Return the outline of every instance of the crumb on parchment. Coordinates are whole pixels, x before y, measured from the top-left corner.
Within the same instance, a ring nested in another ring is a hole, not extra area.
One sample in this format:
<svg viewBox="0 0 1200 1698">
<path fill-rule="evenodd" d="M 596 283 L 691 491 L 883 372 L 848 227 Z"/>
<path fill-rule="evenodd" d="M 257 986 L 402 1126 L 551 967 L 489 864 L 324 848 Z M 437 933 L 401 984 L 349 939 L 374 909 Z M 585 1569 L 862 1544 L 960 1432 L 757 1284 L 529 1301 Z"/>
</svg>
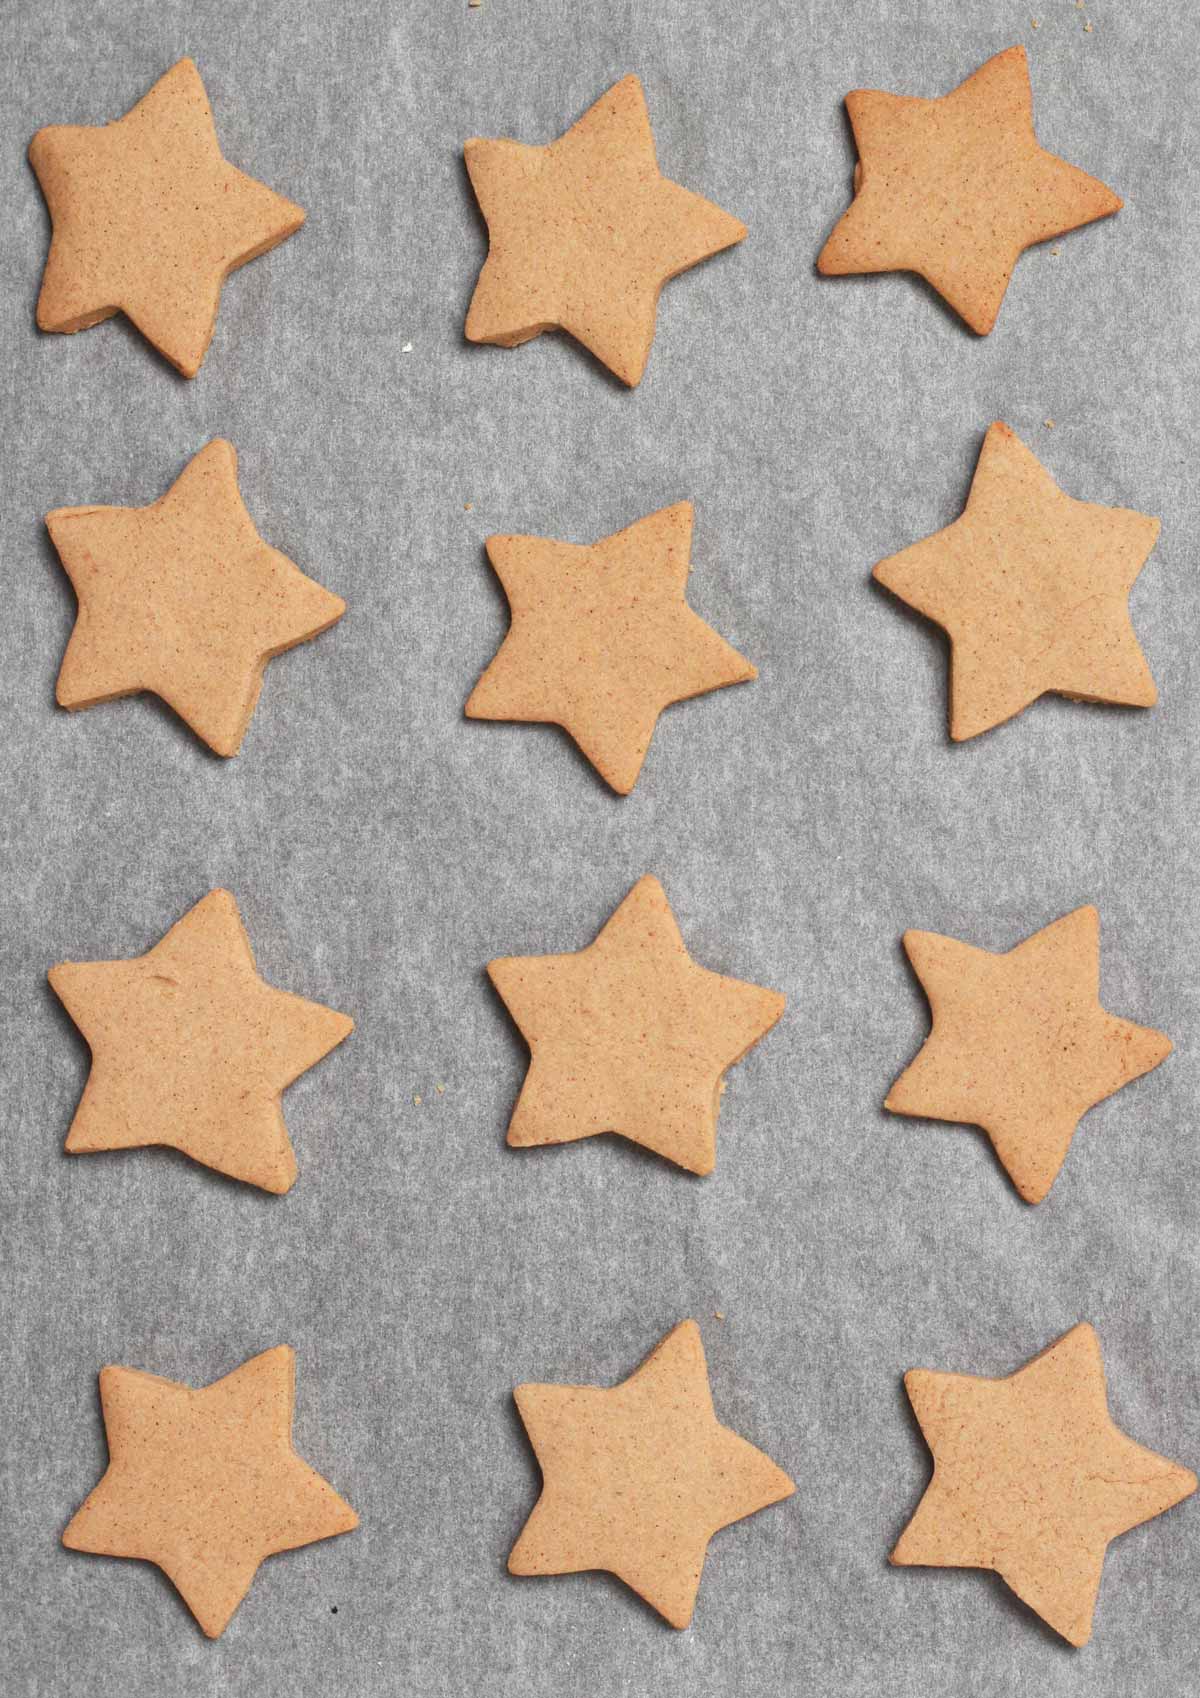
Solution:
<svg viewBox="0 0 1200 1698">
<path fill-rule="evenodd" d="M 445 1085 L 441 1083 L 437 1083 L 434 1088 L 439 1095 L 445 1094 Z"/>
<path fill-rule="evenodd" d="M 725 1318 L 724 1311 L 714 1310 L 713 1313 L 713 1318 L 719 1321 L 723 1321 Z"/>
<path fill-rule="evenodd" d="M 413 1097 L 413 1102 L 415 1106 L 420 1107 L 423 1100 L 421 1095 L 415 1094 Z"/>
<path fill-rule="evenodd" d="M 1044 419 L 1044 428 L 1051 429 L 1055 428 L 1055 421 L 1051 418 Z"/>
</svg>

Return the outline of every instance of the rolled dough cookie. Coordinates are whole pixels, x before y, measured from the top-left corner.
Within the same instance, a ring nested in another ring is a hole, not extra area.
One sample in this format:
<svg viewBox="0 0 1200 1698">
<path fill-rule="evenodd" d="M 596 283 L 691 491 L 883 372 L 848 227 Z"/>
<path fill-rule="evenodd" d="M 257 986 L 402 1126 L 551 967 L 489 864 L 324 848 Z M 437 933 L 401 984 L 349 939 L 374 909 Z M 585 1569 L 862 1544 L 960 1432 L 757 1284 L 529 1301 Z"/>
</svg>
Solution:
<svg viewBox="0 0 1200 1698">
<path fill-rule="evenodd" d="M 347 1016 L 266 984 L 260 977 L 233 896 L 216 889 L 200 901 L 147 954 L 128 960 L 61 964 L 49 970 L 49 982 L 92 1050 L 92 1069 L 65 1144 L 70 1154 L 156 1145 L 171 1146 L 210 1168 L 278 1194 L 289 1190 L 298 1171 L 279 1102 L 284 1089 L 350 1035 L 354 1024 Z"/>
<path fill-rule="evenodd" d="M 220 756 L 237 754 L 257 702 L 267 660 L 319 634 L 342 618 L 346 603 L 303 574 L 290 559 L 261 540 L 238 489 L 236 451 L 218 438 L 199 451 L 162 498 L 143 508 L 89 507 L 56 509 L 45 517 L 48 530 L 78 598 L 78 617 L 57 679 L 57 701 L 72 711 L 146 690 L 158 695 Z"/>
<path fill-rule="evenodd" d="M 222 156 L 204 86 L 192 60 L 180 59 L 122 119 L 99 127 L 59 126 L 40 129 L 30 143 L 29 158 L 43 191 L 52 222 L 52 239 L 37 308 L 37 325 L 44 331 L 76 333 L 122 312 L 173 366 L 189 379 L 197 373 L 212 339 L 222 284 L 229 273 L 294 234 L 305 220 L 303 210 L 228 164 Z"/>
<path fill-rule="evenodd" d="M 488 555 L 510 602 L 512 629 L 466 703 L 466 714 L 472 718 L 560 724 L 614 791 L 628 795 L 639 776 L 660 713 L 672 703 L 757 677 L 757 670 L 691 610 L 686 601 L 693 517 L 692 503 L 682 502 L 657 512 L 589 547 L 525 536 L 489 536 Z"/>
<path fill-rule="evenodd" d="M 1088 1643 L 1107 1545 L 1120 1534 L 1159 1515 L 1196 1491 L 1196 1475 L 1128 1439 L 1110 1418 L 1099 1339 L 1086 1322 L 1074 1328 L 1008 1378 L 994 1379 L 916 1369 L 904 1375 L 910 1401 L 934 1460 L 934 1474 L 917 1509 L 890 1556 L 893 1564 L 993 1569 L 1023 1601 L 1075 1647 Z"/>
<path fill-rule="evenodd" d="M 488 227 L 489 253 L 468 310 L 466 339 L 512 347 L 559 327 L 580 341 L 627 386 L 639 383 L 650 355 L 660 291 L 667 280 L 744 238 L 747 230 L 736 218 L 659 174 L 643 89 L 636 75 L 614 84 L 559 140 L 541 148 L 506 140 L 471 139 L 463 147 L 467 171 Z"/>
<path fill-rule="evenodd" d="M 699 1327 L 690 1319 L 677 1325 L 630 1378 L 613 1388 L 532 1383 L 515 1388 L 514 1399 L 543 1473 L 543 1491 L 508 1559 L 510 1573 L 523 1576 L 605 1570 L 619 1577 L 677 1629 L 690 1625 L 708 1545 L 714 1532 L 793 1494 L 794 1484 L 766 1455 L 716 1420 Z"/>
<path fill-rule="evenodd" d="M 1099 1003 L 1099 915 L 1088 905 L 1042 929 L 1003 955 L 929 932 L 906 931 L 903 944 L 929 1001 L 934 1028 L 916 1058 L 893 1085 L 884 1105 L 895 1113 L 980 1125 L 1023 1199 L 1034 1204 L 1046 1197 L 1063 1163 L 1082 1114 L 1159 1064 L 1172 1052 L 1165 1034 L 1109 1015 Z"/>
<path fill-rule="evenodd" d="M 488 964 L 489 977 L 530 1047 L 531 1063 L 507 1132 L 508 1144 L 521 1147 L 562 1143 L 613 1131 L 697 1174 L 708 1174 L 714 1167 L 722 1075 L 772 1028 L 782 1014 L 786 999 L 777 992 L 721 976 L 697 965 L 688 953 L 660 882 L 646 875 L 632 889 L 590 946 L 574 954 L 496 959 Z"/>
<path fill-rule="evenodd" d="M 1102 183 L 1040 147 L 1034 134 L 1031 91 L 1025 49 L 1016 45 L 994 56 L 951 93 L 936 99 L 910 98 L 873 90 L 853 90 L 845 101 L 859 154 L 851 206 L 838 223 L 818 259 L 818 270 L 824 275 L 910 271 L 920 274 L 979 335 L 991 331 L 1018 257 L 1026 248 L 1116 212 L 1123 202 Z"/>
<path fill-rule="evenodd" d="M 100 1371 L 100 1391 L 109 1452 L 108 1470 L 65 1529 L 62 1542 L 71 1550 L 151 1561 L 167 1575 L 206 1634 L 215 1639 L 225 1630 L 266 1557 L 353 1530 L 359 1523 L 355 1511 L 293 1450 L 291 1436 L 295 1394 L 295 1361 L 292 1349 L 282 1345 L 256 1356 L 201 1390 L 126 1367 L 108 1366 Z"/>
<path fill-rule="evenodd" d="M 996 421 L 987 431 L 963 515 L 948 527 L 876 565 L 874 574 L 894 595 L 945 629 L 951 640 L 950 736 L 966 741 L 1014 716 L 1049 691 L 1081 701 L 1147 707 L 1157 702 L 1157 690 L 1133 630 L 1128 608 L 1128 594 L 1159 537 L 1160 521 L 1134 511 L 1079 501 L 1065 494 L 1033 454 L 1005 424 Z"/>
</svg>

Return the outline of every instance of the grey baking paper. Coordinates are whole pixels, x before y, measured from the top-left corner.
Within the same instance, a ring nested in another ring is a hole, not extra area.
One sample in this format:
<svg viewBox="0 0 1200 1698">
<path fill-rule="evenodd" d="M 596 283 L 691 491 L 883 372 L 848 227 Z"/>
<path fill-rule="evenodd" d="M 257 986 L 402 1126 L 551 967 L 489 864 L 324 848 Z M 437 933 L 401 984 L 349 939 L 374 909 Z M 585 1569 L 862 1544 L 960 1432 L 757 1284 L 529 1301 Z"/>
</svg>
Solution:
<svg viewBox="0 0 1200 1698">
<path fill-rule="evenodd" d="M 1193 1695 L 1200 1686 L 1200 1498 L 1117 1540 L 1108 1557 L 1091 1646 L 1073 1652 L 988 1574 L 886 1566 L 931 1469 L 901 1386 L 909 1366 L 1005 1375 L 1081 1318 L 1100 1331 L 1116 1420 L 1137 1440 L 1195 1468 L 1200 1462 L 1200 803 L 1200 586 L 1197 520 L 1200 18 L 1181 0 L 839 0 L 432 0 L 7 2 L 0 23 L 0 330 L 3 751 L 0 1660 L 8 1698 L 292 1698 L 690 1698 Z M 89 1057 L 44 982 L 52 962 L 139 954 L 215 885 L 235 891 L 266 978 L 354 1015 L 355 1035 L 284 1097 L 301 1177 L 284 1199 L 224 1180 L 165 1150 L 67 1159 L 61 1150 Z M 340 626 L 273 664 L 241 755 L 224 763 L 148 697 L 66 715 L 52 695 L 75 604 L 41 520 L 56 505 L 150 502 L 213 435 L 237 444 L 244 498 L 264 537 L 350 604 Z M 1162 701 L 1148 713 L 1044 701 L 989 736 L 953 747 L 945 732 L 946 642 L 869 582 L 872 564 L 958 515 L 987 423 L 1006 419 L 1072 495 L 1160 515 L 1164 530 L 1131 602 Z M 644 871 L 660 876 L 697 960 L 788 994 L 783 1022 L 728 1076 L 715 1175 L 701 1182 L 615 1138 L 520 1153 L 502 1142 L 527 1052 L 483 974 L 489 957 L 581 948 Z M 472 134 L 548 142 L 629 70 L 644 80 L 663 171 L 747 221 L 748 241 L 666 286 L 646 380 L 630 393 L 562 336 L 511 351 L 467 346 L 461 324 L 487 241 L 460 160 Z M 230 279 L 206 364 L 185 383 L 121 320 L 66 339 L 33 328 L 49 223 L 24 150 L 39 125 L 116 119 L 184 52 L 199 63 L 227 158 L 309 210 L 300 235 Z M 504 1562 L 540 1482 L 510 1400 L 520 1380 L 615 1382 L 685 1315 L 701 1322 L 718 1415 L 794 1475 L 795 1497 L 715 1537 L 691 1630 L 677 1634 L 608 1577 L 512 1580 Z M 156 1569 L 64 1552 L 59 1534 L 106 1464 L 95 1376 L 110 1361 L 201 1385 L 281 1341 L 298 1352 L 297 1448 L 362 1514 L 358 1533 L 268 1561 L 223 1639 L 208 1643 Z M 760 680 L 668 711 L 633 796 L 615 798 L 556 729 L 465 722 L 461 706 L 507 626 L 482 539 L 498 530 L 590 542 L 680 498 L 696 502 L 692 605 L 760 668 Z M 994 334 L 977 340 L 915 279 L 818 280 L 813 261 L 849 196 L 854 156 L 841 99 L 858 85 L 935 96 L 1014 41 L 1028 45 L 1041 142 L 1118 189 L 1122 213 L 1021 259 Z M 1106 1006 L 1175 1039 L 1169 1062 L 1088 1115 L 1047 1203 L 1022 1204 L 979 1133 L 884 1115 L 881 1100 L 928 1027 L 898 940 L 911 925 L 1002 949 L 1085 901 L 1101 909 Z"/>
</svg>

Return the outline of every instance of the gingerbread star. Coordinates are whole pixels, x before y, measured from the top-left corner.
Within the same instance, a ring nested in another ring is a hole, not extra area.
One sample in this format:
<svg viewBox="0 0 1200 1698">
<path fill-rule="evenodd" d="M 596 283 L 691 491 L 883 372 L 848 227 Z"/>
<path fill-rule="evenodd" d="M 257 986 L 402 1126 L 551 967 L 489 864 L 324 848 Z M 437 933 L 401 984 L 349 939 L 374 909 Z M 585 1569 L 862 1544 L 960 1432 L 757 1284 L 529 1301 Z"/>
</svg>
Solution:
<svg viewBox="0 0 1200 1698">
<path fill-rule="evenodd" d="M 714 1167 L 722 1075 L 774 1026 L 786 1005 L 782 994 L 725 977 L 699 966 L 688 953 L 660 882 L 646 875 L 632 889 L 590 946 L 574 954 L 494 959 L 486 970 L 529 1046 L 532 1058 L 506 1137 L 517 1147 L 563 1143 L 613 1131 L 696 1174 L 708 1174 Z"/>
<path fill-rule="evenodd" d="M 616 1575 L 678 1629 L 690 1625 L 709 1541 L 718 1530 L 792 1495 L 795 1485 L 767 1456 L 716 1420 L 699 1328 L 691 1319 L 675 1326 L 631 1377 L 614 1388 L 533 1383 L 517 1387 L 513 1395 L 543 1475 L 543 1491 L 510 1555 L 509 1572 L 520 1576 L 561 1574 L 600 1569 Z"/>
<path fill-rule="evenodd" d="M 471 139 L 463 147 L 467 171 L 489 230 L 489 252 L 470 305 L 465 332 L 468 339 L 512 348 L 556 327 L 570 333 L 627 385 L 638 385 L 649 357 L 660 291 L 667 280 L 746 237 L 746 227 L 720 208 L 659 174 L 644 93 L 636 75 L 614 84 L 560 139 L 542 148 L 505 140 Z"/>
<path fill-rule="evenodd" d="M 1018 257 L 1026 248 L 1117 212 L 1123 201 L 1101 182 L 1040 147 L 1034 134 L 1031 91 L 1025 49 L 1017 45 L 994 56 L 951 93 L 936 99 L 909 98 L 873 90 L 853 90 L 845 100 L 859 154 L 853 200 L 819 255 L 818 270 L 825 275 L 910 271 L 920 274 L 979 335 L 991 331 Z"/>
<path fill-rule="evenodd" d="M 107 1366 L 100 1372 L 100 1391 L 109 1452 L 109 1468 L 61 1535 L 68 1549 L 153 1562 L 167 1575 L 208 1637 L 220 1637 L 250 1587 L 264 1558 L 353 1530 L 359 1523 L 355 1511 L 293 1449 L 291 1439 L 295 1392 L 294 1352 L 281 1345 L 252 1358 L 231 1373 L 200 1390 L 123 1366 Z"/>
<path fill-rule="evenodd" d="M 1157 701 L 1157 690 L 1133 631 L 1128 608 L 1129 591 L 1158 539 L 1159 521 L 1134 511 L 1079 501 L 1065 494 L 1033 454 L 1005 424 L 996 421 L 987 431 L 963 515 L 948 527 L 876 565 L 874 574 L 894 595 L 944 628 L 951 640 L 950 737 L 966 741 L 1014 716 L 1049 691 L 1081 701 L 1148 707 Z"/>
<path fill-rule="evenodd" d="M 73 711 L 146 690 L 160 696 L 217 754 L 236 755 L 256 706 L 267 659 L 314 637 L 341 619 L 346 603 L 303 574 L 292 561 L 262 540 L 243 504 L 238 487 L 236 450 L 217 438 L 197 454 L 162 498 L 143 508 L 89 506 L 55 510 L 45 517 L 48 530 L 76 593 L 80 608 L 56 684 L 58 704 Z"/>
<path fill-rule="evenodd" d="M 1157 1066 L 1172 1052 L 1166 1035 L 1108 1014 L 1099 1002 L 1099 915 L 1088 905 L 1045 927 L 1005 954 L 996 954 L 934 933 L 906 931 L 902 942 L 930 1003 L 934 1026 L 921 1051 L 892 1087 L 884 1106 L 896 1113 L 981 1126 L 1021 1196 L 1029 1203 L 1039 1203 L 1048 1193 L 1064 1161 L 1081 1117 L 1092 1107 Z"/>
<path fill-rule="evenodd" d="M 492 536 L 487 539 L 488 556 L 505 590 L 513 617 L 510 632 L 468 700 L 465 713 L 472 718 L 560 724 L 614 790 L 628 795 L 640 773 L 660 713 L 672 703 L 757 677 L 757 670 L 691 610 L 686 601 L 693 516 L 692 503 L 683 502 L 657 512 L 589 547 L 528 536 Z"/>
<path fill-rule="evenodd" d="M 1118 1535 L 1164 1512 L 1196 1490 L 1196 1475 L 1128 1439 L 1109 1416 L 1104 1368 L 1097 1334 L 1087 1323 L 1078 1325 L 1010 1377 L 994 1379 L 916 1369 L 905 1375 L 905 1388 L 934 1460 L 934 1473 L 918 1508 L 890 1556 L 892 1564 L 991 1569 L 1056 1631 L 1076 1647 L 1088 1643 L 1107 1545 Z"/>
<path fill-rule="evenodd" d="M 61 964 L 49 970 L 49 982 L 92 1050 L 92 1068 L 64 1147 L 72 1154 L 155 1145 L 173 1147 L 210 1168 L 277 1194 L 289 1190 L 298 1171 L 279 1102 L 284 1089 L 336 1047 L 354 1028 L 349 1017 L 266 984 L 260 977 L 233 896 L 216 889 L 200 901 L 146 954 L 129 960 Z"/>
<path fill-rule="evenodd" d="M 222 156 L 204 86 L 192 60 L 184 58 L 168 71 L 122 119 L 99 127 L 55 126 L 37 131 L 28 153 L 50 212 L 53 234 L 36 313 L 41 330 L 75 333 L 123 312 L 160 353 L 187 378 L 196 375 L 212 339 L 223 281 L 234 270 L 293 235 L 305 220 L 303 210 L 228 164 Z"/>
</svg>

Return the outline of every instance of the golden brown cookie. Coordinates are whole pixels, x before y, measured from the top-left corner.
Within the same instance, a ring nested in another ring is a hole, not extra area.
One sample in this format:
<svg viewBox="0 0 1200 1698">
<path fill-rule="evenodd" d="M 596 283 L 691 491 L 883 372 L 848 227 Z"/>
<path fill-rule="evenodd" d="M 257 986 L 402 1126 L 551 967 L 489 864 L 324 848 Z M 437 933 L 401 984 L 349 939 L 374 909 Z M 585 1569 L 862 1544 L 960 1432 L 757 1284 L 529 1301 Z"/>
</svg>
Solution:
<svg viewBox="0 0 1200 1698">
<path fill-rule="evenodd" d="M 951 93 L 936 99 L 909 98 L 869 89 L 849 93 L 845 101 L 859 154 L 854 198 L 818 258 L 818 271 L 827 275 L 905 271 L 919 273 L 981 336 L 992 329 L 1017 259 L 1026 248 L 1116 212 L 1123 203 L 1107 186 L 1040 147 L 1034 134 L 1031 90 L 1024 47 L 1015 46 L 994 56 Z"/>
<path fill-rule="evenodd" d="M 1129 591 L 1158 539 L 1160 521 L 1128 509 L 1102 506 L 1068 497 L 1032 453 L 1005 424 L 996 421 L 987 432 L 963 514 L 948 527 L 876 565 L 874 574 L 894 595 L 945 629 L 951 640 L 950 736 L 964 741 L 1008 720 L 1048 691 L 1082 701 L 1148 707 L 1157 701 L 1157 690 L 1133 631 L 1128 608 Z"/>
<path fill-rule="evenodd" d="M 1057 1632 L 1077 1647 L 1088 1643 L 1107 1545 L 1118 1535 L 1164 1512 L 1196 1490 L 1196 1475 L 1128 1439 L 1109 1416 L 1104 1368 L 1097 1334 L 1087 1323 L 1079 1324 L 1010 1377 L 995 1379 L 914 1369 L 905 1375 L 905 1387 L 934 1461 L 934 1474 L 918 1507 L 890 1557 L 892 1564 L 991 1569 Z"/>
<path fill-rule="evenodd" d="M 267 660 L 319 634 L 342 618 L 346 603 L 300 572 L 293 562 L 262 540 L 243 504 L 238 487 L 236 452 L 230 443 L 217 439 L 198 452 L 164 496 L 142 509 L 94 506 L 58 509 L 47 515 L 46 525 L 79 601 L 78 615 L 56 684 L 58 704 L 73 711 L 146 690 L 160 696 L 218 754 L 231 757 L 238 751 L 256 705 Z"/>
<path fill-rule="evenodd" d="M 36 313 L 41 330 L 74 333 L 123 312 L 171 364 L 189 379 L 196 374 L 212 339 L 223 281 L 234 270 L 294 234 L 305 220 L 303 210 L 228 164 L 222 156 L 204 86 L 192 60 L 180 59 L 122 119 L 99 127 L 55 126 L 37 131 L 28 153 L 52 220 L 52 239 Z"/>
<path fill-rule="evenodd" d="M 65 1529 L 62 1541 L 69 1549 L 153 1562 L 167 1575 L 204 1631 L 214 1639 L 224 1631 L 266 1557 L 353 1530 L 359 1523 L 355 1511 L 293 1450 L 291 1437 L 295 1392 L 294 1352 L 282 1345 L 259 1354 L 229 1374 L 200 1390 L 126 1367 L 108 1366 L 100 1371 L 100 1391 L 109 1452 L 108 1470 Z"/>
<path fill-rule="evenodd" d="M 590 547 L 526 536 L 491 536 L 487 540 L 488 555 L 509 599 L 512 629 L 468 700 L 465 713 L 472 718 L 550 723 L 561 725 L 614 790 L 627 795 L 637 781 L 660 713 L 667 705 L 758 676 L 756 669 L 689 608 L 686 601 L 693 517 L 692 503 L 683 502 L 656 512 Z"/>
<path fill-rule="evenodd" d="M 468 174 L 489 230 L 489 252 L 468 310 L 466 338 L 511 348 L 559 327 L 578 340 L 627 385 L 637 385 L 643 374 L 654 335 L 658 297 L 665 281 L 744 238 L 746 227 L 716 206 L 659 174 L 643 89 L 632 74 L 614 85 L 558 140 L 541 148 L 506 140 L 471 139 L 463 147 Z"/>
<path fill-rule="evenodd" d="M 496 959 L 488 964 L 489 977 L 530 1047 L 531 1063 L 507 1133 L 508 1144 L 521 1147 L 562 1143 L 614 1131 L 696 1174 L 708 1174 L 714 1167 L 722 1075 L 774 1026 L 786 1005 L 782 994 L 725 977 L 699 966 L 688 953 L 660 882 L 647 875 L 635 885 L 590 946 L 574 954 Z"/>
<path fill-rule="evenodd" d="M 631 1377 L 613 1388 L 530 1383 L 516 1388 L 514 1397 L 543 1475 L 543 1491 L 508 1559 L 510 1573 L 524 1576 L 604 1570 L 618 1576 L 677 1629 L 690 1625 L 708 1545 L 714 1532 L 793 1494 L 794 1484 L 766 1455 L 716 1420 L 699 1327 L 690 1319 L 675 1326 Z"/>
<path fill-rule="evenodd" d="M 1164 1034 L 1109 1015 L 1099 1002 L 1099 914 L 1087 905 L 1039 931 L 1005 954 L 996 954 L 931 932 L 905 932 L 904 947 L 929 1001 L 934 1028 L 916 1058 L 893 1085 L 884 1106 L 896 1113 L 981 1126 L 1021 1196 L 1033 1204 L 1046 1197 L 1063 1163 L 1081 1117 L 1089 1109 L 1161 1063 L 1173 1048 Z"/>
<path fill-rule="evenodd" d="M 216 889 L 200 901 L 146 954 L 129 960 L 61 964 L 49 970 L 49 982 L 92 1050 L 92 1069 L 65 1144 L 69 1154 L 157 1145 L 176 1148 L 200 1163 L 276 1194 L 288 1191 L 298 1171 L 280 1106 L 281 1091 L 349 1036 L 354 1024 L 347 1016 L 266 984 L 260 977 L 233 896 Z"/>
</svg>

